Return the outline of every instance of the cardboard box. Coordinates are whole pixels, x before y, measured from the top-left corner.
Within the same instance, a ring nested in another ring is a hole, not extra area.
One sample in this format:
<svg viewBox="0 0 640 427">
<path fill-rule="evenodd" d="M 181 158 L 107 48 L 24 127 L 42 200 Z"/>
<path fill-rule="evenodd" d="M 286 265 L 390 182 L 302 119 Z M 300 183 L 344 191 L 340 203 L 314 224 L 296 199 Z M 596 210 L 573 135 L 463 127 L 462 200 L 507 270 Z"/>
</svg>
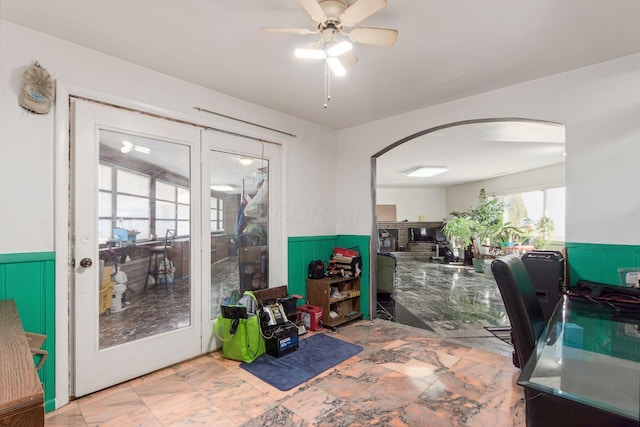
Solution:
<svg viewBox="0 0 640 427">
<path fill-rule="evenodd" d="M 239 262 L 260 262 L 262 259 L 263 252 L 266 256 L 267 246 L 250 246 L 248 247 L 241 247 L 238 249 L 239 255 Z"/>
<path fill-rule="evenodd" d="M 99 314 L 102 314 L 111 309 L 113 292 L 113 287 L 115 284 L 115 282 L 110 282 L 102 288 L 99 292 Z"/>
<path fill-rule="evenodd" d="M 112 266 L 104 266 L 103 269 L 102 280 L 100 288 L 104 288 L 110 285 L 111 282 L 113 281 L 112 276 L 114 273 L 114 267 Z"/>
<path fill-rule="evenodd" d="M 353 300 L 349 299 L 350 300 L 341 301 L 336 304 L 336 311 L 340 317 L 348 317 L 349 315 L 353 310 Z"/>
</svg>

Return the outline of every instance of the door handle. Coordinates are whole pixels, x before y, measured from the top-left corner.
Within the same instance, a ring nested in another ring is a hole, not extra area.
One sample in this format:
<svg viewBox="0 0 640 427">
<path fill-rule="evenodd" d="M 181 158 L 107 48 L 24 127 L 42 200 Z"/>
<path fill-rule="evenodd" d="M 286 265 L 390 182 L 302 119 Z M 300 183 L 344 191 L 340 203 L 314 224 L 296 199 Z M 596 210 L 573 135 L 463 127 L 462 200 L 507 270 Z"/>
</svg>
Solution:
<svg viewBox="0 0 640 427">
<path fill-rule="evenodd" d="M 93 263 L 91 259 L 89 258 L 83 258 L 80 262 L 80 266 L 86 268 L 91 267 Z"/>
</svg>

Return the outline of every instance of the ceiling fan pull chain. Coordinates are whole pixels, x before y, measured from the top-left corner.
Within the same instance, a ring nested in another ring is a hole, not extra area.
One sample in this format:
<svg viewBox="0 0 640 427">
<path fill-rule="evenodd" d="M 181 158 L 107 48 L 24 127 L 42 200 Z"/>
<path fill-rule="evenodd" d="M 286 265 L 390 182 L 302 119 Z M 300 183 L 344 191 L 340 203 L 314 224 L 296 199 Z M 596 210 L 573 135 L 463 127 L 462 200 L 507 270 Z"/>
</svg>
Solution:
<svg viewBox="0 0 640 427">
<path fill-rule="evenodd" d="M 328 64 L 325 58 L 324 70 L 325 74 L 325 81 L 324 90 L 325 102 L 323 106 L 325 109 L 328 107 L 328 103 L 331 99 L 330 90 L 330 74 Z"/>
</svg>

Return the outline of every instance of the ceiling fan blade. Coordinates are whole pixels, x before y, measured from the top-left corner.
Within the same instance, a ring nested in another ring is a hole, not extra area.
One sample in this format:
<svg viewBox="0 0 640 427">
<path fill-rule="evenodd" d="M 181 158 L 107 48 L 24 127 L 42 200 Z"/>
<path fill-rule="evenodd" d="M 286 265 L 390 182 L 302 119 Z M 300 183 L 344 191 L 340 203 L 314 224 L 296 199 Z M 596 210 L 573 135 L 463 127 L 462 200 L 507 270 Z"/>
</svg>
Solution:
<svg viewBox="0 0 640 427">
<path fill-rule="evenodd" d="M 327 18 L 326 15 L 320 6 L 317 0 L 297 0 L 300 4 L 305 10 L 312 20 L 318 23 L 321 23 L 328 19 Z"/>
<path fill-rule="evenodd" d="M 397 39 L 398 31 L 393 29 L 359 27 L 353 29 L 348 33 L 350 40 L 356 43 L 360 43 L 383 46 L 393 46 Z"/>
<path fill-rule="evenodd" d="M 305 45 L 305 49 L 324 50 L 324 44 L 318 41 L 315 41 Z"/>
<path fill-rule="evenodd" d="M 316 30 L 312 30 L 304 28 L 291 28 L 269 27 L 261 27 L 261 31 L 269 33 L 284 34 L 293 34 L 302 35 L 315 34 L 320 32 Z"/>
<path fill-rule="evenodd" d="M 380 10 L 386 6 L 387 2 L 386 0 L 358 0 L 344 11 L 341 15 L 340 18 L 341 23 L 345 26 L 353 26 L 357 24 Z"/>
</svg>

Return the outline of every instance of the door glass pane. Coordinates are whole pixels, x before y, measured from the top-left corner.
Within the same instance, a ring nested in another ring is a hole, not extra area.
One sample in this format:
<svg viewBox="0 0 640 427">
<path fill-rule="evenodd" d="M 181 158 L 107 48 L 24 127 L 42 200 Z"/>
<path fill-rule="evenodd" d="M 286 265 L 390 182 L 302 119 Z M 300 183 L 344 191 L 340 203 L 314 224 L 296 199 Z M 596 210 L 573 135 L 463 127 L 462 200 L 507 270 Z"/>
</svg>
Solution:
<svg viewBox="0 0 640 427">
<path fill-rule="evenodd" d="M 130 196 L 118 194 L 117 197 L 117 217 L 121 218 L 134 217 L 140 217 L 144 218 L 149 216 L 149 198 Z"/>
<path fill-rule="evenodd" d="M 178 221 L 177 225 L 178 235 L 183 236 L 188 236 L 190 232 L 189 227 L 189 221 Z"/>
<path fill-rule="evenodd" d="M 107 190 L 111 190 L 112 186 L 112 168 L 101 164 L 99 167 L 99 189 Z"/>
<path fill-rule="evenodd" d="M 175 186 L 158 181 L 156 185 L 156 198 L 162 200 L 175 201 L 176 197 L 176 188 Z"/>
<path fill-rule="evenodd" d="M 188 220 L 189 218 L 189 206 L 187 205 L 181 204 L 179 205 L 178 206 L 178 217 L 176 217 L 180 220 Z"/>
<path fill-rule="evenodd" d="M 210 151 L 211 167 L 211 196 L 210 200 L 211 220 L 211 271 L 212 277 L 211 284 L 212 320 L 220 314 L 220 304 L 235 291 L 242 295 L 243 291 L 263 289 L 269 287 L 268 260 L 268 236 L 269 160 L 254 158 L 250 164 L 241 163 L 240 159 L 246 160 L 248 157 L 219 151 Z"/>
<path fill-rule="evenodd" d="M 176 217 L 176 213 L 175 204 L 170 202 L 156 201 L 156 217 L 160 219 L 173 219 Z"/>
<path fill-rule="evenodd" d="M 178 188 L 178 202 L 180 203 L 189 204 L 190 202 L 190 194 L 189 190 L 182 188 Z"/>
<path fill-rule="evenodd" d="M 99 192 L 99 217 L 111 217 L 112 213 L 112 202 L 111 204 L 112 196 L 112 192 Z"/>
<path fill-rule="evenodd" d="M 112 230 L 112 224 L 110 219 L 108 220 L 99 220 L 98 223 L 99 244 L 105 244 L 111 238 Z"/>
<path fill-rule="evenodd" d="M 126 193 L 148 197 L 150 192 L 150 176 L 131 172 L 121 169 L 117 169 L 117 184 L 119 192 Z"/>
<path fill-rule="evenodd" d="M 176 204 L 168 200 L 175 200 L 179 185 L 188 196 L 190 189 L 190 146 L 110 131 L 100 130 L 100 163 L 99 224 L 100 236 L 109 236 L 100 240 L 99 317 L 99 348 L 103 349 L 163 333 L 190 325 L 191 285 L 189 279 L 190 258 L 189 219 L 189 199 L 181 207 L 181 221 L 178 222 Z M 159 201 L 153 198 L 155 194 L 166 201 Z M 109 187 L 110 176 L 117 176 Z"/>
</svg>

